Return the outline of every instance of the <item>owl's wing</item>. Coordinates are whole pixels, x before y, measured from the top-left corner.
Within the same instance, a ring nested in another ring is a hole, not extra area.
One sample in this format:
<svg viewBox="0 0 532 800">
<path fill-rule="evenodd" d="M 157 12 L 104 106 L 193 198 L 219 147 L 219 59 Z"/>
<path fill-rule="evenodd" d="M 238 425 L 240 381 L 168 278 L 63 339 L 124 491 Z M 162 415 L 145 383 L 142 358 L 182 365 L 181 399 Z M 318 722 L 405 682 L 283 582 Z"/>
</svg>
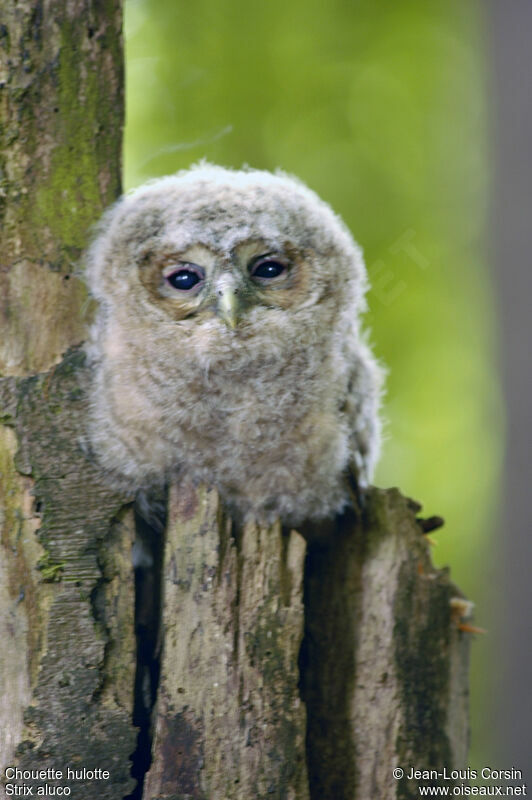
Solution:
<svg viewBox="0 0 532 800">
<path fill-rule="evenodd" d="M 375 359 L 365 342 L 358 342 L 349 355 L 350 366 L 345 400 L 342 408 L 349 430 L 350 457 L 349 462 L 350 479 L 356 490 L 357 497 L 361 491 L 369 486 L 379 454 L 381 439 L 381 421 L 379 415 L 380 402 L 384 375 L 384 371 Z"/>
</svg>

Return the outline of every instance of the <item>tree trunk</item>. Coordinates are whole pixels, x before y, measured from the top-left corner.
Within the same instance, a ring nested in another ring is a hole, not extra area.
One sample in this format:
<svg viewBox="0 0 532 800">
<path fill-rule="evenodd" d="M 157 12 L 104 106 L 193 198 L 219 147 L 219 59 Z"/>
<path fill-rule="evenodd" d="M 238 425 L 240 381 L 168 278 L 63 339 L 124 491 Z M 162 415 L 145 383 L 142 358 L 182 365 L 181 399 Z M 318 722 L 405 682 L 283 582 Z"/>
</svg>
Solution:
<svg viewBox="0 0 532 800">
<path fill-rule="evenodd" d="M 1 58 L 1 137 L 0 250 L 2 260 L 0 274 L 0 374 L 27 374 L 48 369 L 71 346 L 85 339 L 86 288 L 75 273 L 78 261 L 86 244 L 88 230 L 105 208 L 120 194 L 121 145 L 123 117 L 123 72 L 121 30 L 121 2 L 112 0 L 104 4 L 91 0 L 3 0 L 0 30 Z"/>
<path fill-rule="evenodd" d="M 224 514 L 215 491 L 188 487 L 172 487 L 164 570 L 164 645 L 157 711 L 154 760 L 147 782 L 147 797 L 168 798 L 288 798 L 308 800 L 305 758 L 305 712 L 298 688 L 298 658 L 304 626 L 302 584 L 305 542 L 297 532 L 283 531 L 279 524 L 265 529 L 249 524 L 239 531 Z"/>
<path fill-rule="evenodd" d="M 109 495 L 79 448 L 83 399 L 76 374 L 79 355 L 54 368 L 67 348 L 85 339 L 87 294 L 76 272 L 89 227 L 120 192 L 120 155 L 123 113 L 123 76 L 120 2 L 113 0 L 104 4 L 88 0 L 4 0 L 0 36 L 2 62 L 1 159 L 0 375 L 37 375 L 33 378 L 2 381 L 0 419 L 0 509 L 1 537 L 0 586 L 0 687 L 0 764 L 3 770 L 15 762 L 23 768 L 90 769 L 110 769 L 108 780 L 74 780 L 77 798 L 117 798 L 133 786 L 128 757 L 134 747 L 136 733 L 132 723 L 132 683 L 134 679 L 133 582 L 129 556 L 133 516 L 122 511 L 123 499 Z"/>
<path fill-rule="evenodd" d="M 467 743 L 467 636 L 458 629 L 458 618 L 466 609 L 445 573 L 432 568 L 416 506 L 393 490 L 368 492 L 363 511 L 299 533 L 281 527 L 235 526 L 224 512 L 214 489 L 171 486 L 165 554 L 135 587 L 130 549 L 141 521 L 133 513 L 131 497 L 114 494 L 83 449 L 89 375 L 82 348 L 89 306 L 76 266 L 92 223 L 119 192 L 122 86 L 120 8 L 116 0 L 102 5 L 88 0 L 10 1 L 0 30 L 3 52 L 2 266 L 0 273 L 0 423 L 0 623 L 1 647 L 0 766 L 4 784 L 19 787 L 70 788 L 74 797 L 231 800 L 255 798 L 297 800 L 358 800 L 417 797 L 417 782 L 393 779 L 393 768 L 450 769 L 465 766 Z M 152 731 L 148 719 L 139 720 L 138 702 L 157 692 Z M 141 726 L 132 770 L 131 758 Z"/>
<path fill-rule="evenodd" d="M 308 545 L 297 531 L 248 525 L 240 531 L 225 517 L 215 491 L 175 486 L 171 496 L 163 582 L 164 604 L 164 643 L 152 765 L 147 782 L 147 797 L 159 800 L 277 798 L 281 800 L 358 800 L 418 797 L 418 781 L 393 778 L 394 767 L 449 771 L 466 767 L 468 742 L 468 636 L 457 627 L 468 608 L 444 571 L 433 569 L 417 506 L 394 490 L 370 490 L 362 515 L 348 514 L 317 531 L 307 531 Z"/>
</svg>

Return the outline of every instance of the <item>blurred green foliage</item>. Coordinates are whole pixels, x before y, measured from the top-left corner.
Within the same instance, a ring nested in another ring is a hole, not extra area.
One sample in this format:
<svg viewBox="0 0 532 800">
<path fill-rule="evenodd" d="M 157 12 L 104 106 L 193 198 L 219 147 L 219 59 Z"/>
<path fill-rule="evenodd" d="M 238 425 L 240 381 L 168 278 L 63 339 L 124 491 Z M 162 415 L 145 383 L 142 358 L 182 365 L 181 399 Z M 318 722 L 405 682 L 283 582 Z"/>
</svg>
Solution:
<svg viewBox="0 0 532 800">
<path fill-rule="evenodd" d="M 127 189 L 151 177 L 175 171 L 203 158 L 228 166 L 279 167 L 302 178 L 341 214 L 364 250 L 372 285 L 367 320 L 377 352 L 389 369 L 385 407 L 387 438 L 376 483 L 397 486 L 424 503 L 426 514 L 441 513 L 447 522 L 434 551 L 436 564 L 450 563 L 455 581 L 478 603 L 477 622 L 489 628 L 492 537 L 495 528 L 503 432 L 503 419 L 497 371 L 496 327 L 491 284 L 484 257 L 483 241 L 489 177 L 483 8 L 477 0 L 404 0 L 400 3 L 371 0 L 275 0 L 266 2 L 199 0 L 191 4 L 160 0 L 126 0 L 127 120 L 125 143 L 125 182 Z M 472 733 L 477 755 L 487 756 L 483 733 L 490 719 L 485 698 L 492 680 L 484 665 L 490 657 L 489 643 L 475 643 L 474 686 L 477 699 Z"/>
</svg>

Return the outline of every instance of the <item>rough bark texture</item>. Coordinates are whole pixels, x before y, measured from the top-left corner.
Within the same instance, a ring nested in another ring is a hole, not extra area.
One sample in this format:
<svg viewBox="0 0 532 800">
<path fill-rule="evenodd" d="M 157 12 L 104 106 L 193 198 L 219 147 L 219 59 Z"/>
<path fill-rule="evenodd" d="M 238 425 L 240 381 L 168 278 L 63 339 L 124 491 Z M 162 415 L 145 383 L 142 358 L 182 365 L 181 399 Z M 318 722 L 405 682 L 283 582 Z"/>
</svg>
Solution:
<svg viewBox="0 0 532 800">
<path fill-rule="evenodd" d="M 81 310 L 86 296 L 85 287 L 73 272 L 86 242 L 88 229 L 120 192 L 120 158 L 123 115 L 123 90 L 121 28 L 121 5 L 119 0 L 3 0 L 0 30 L 0 306 L 0 374 L 20 374 L 49 369 L 69 347 L 85 339 L 86 324 Z"/>
<path fill-rule="evenodd" d="M 164 644 L 154 747 L 154 761 L 148 778 L 146 796 L 176 800 L 186 798 L 285 798 L 289 800 L 308 800 L 305 754 L 305 712 L 298 691 L 299 672 L 297 662 L 303 631 L 302 583 L 305 543 L 299 533 L 283 531 L 278 524 L 268 529 L 249 524 L 242 530 L 234 530 L 229 519 L 224 516 L 215 491 L 182 486 L 172 490 L 164 572 Z"/>
<path fill-rule="evenodd" d="M 394 779 L 394 767 L 438 770 L 465 767 L 468 747 L 468 635 L 459 631 L 460 610 L 457 617 L 450 601 L 460 595 L 444 570 L 435 570 L 431 563 L 428 544 L 415 514 L 421 507 L 401 496 L 398 491 L 373 489 L 367 494 L 363 516 L 358 521 L 349 515 L 340 520 L 326 537 L 309 542 L 305 579 L 305 604 L 306 626 L 302 657 L 302 683 L 309 721 L 307 751 L 312 799 L 418 798 L 418 782 Z"/>
<path fill-rule="evenodd" d="M 130 786 L 128 755 L 134 747 L 135 732 L 131 719 L 131 685 L 134 678 L 133 583 L 128 555 L 133 523 L 122 509 L 125 500 L 108 494 L 78 447 L 84 398 L 77 381 L 75 356 L 45 375 L 50 366 L 59 362 L 65 349 L 86 337 L 87 291 L 75 272 L 90 226 L 120 191 L 120 157 L 123 109 L 121 6 L 117 0 L 102 3 L 89 0 L 4 0 L 0 26 L 0 375 L 42 374 L 26 380 L 1 382 L 0 433 L 0 688 L 0 768 L 16 763 L 34 768 L 101 767 L 108 763 L 112 775 L 97 791 L 94 783 L 77 782 L 77 797 L 114 797 Z"/>
<path fill-rule="evenodd" d="M 118 798 L 132 787 L 129 756 L 134 749 L 136 732 L 132 724 L 132 704 L 135 673 L 134 590 L 131 563 L 131 546 L 134 532 L 131 511 L 124 510 L 126 498 L 110 493 L 80 447 L 81 422 L 85 415 L 85 397 L 80 383 L 82 354 L 74 352 L 49 374 L 16 381 L 12 378 L 0 382 L 0 401 L 6 438 L 15 456 L 15 464 L 2 463 L 2 617 L 4 645 L 0 651 L 3 696 L 1 730 L 7 733 L 1 752 L 2 771 L 11 764 L 26 769 L 106 769 L 111 773 L 107 781 L 79 780 L 72 782 L 78 798 Z M 37 787 L 43 782 L 25 781 Z"/>
<path fill-rule="evenodd" d="M 303 800 L 365 800 L 369 797 L 417 798 L 419 782 L 394 779 L 393 768 L 447 770 L 465 768 L 468 743 L 468 634 L 462 633 L 451 601 L 459 595 L 446 573 L 432 567 L 426 539 L 415 514 L 419 507 L 395 491 L 370 490 L 362 517 L 349 514 L 310 536 L 305 560 L 305 544 L 299 533 L 248 526 L 242 531 L 231 528 L 213 491 L 174 486 L 164 568 L 164 643 L 152 767 L 146 784 L 147 796 L 158 800 L 268 798 Z"/>
</svg>

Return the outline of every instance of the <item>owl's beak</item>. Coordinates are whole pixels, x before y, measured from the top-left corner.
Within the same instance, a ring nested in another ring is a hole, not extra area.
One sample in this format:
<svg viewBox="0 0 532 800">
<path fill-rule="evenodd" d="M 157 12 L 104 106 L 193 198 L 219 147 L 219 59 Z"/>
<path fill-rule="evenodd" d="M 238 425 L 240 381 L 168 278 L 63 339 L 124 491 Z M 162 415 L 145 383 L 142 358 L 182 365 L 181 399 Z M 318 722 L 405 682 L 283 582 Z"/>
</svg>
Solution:
<svg viewBox="0 0 532 800">
<path fill-rule="evenodd" d="M 240 306 L 239 298 L 233 286 L 225 286 L 218 291 L 217 306 L 217 312 L 219 316 L 231 330 L 235 330 L 239 318 Z"/>
</svg>

